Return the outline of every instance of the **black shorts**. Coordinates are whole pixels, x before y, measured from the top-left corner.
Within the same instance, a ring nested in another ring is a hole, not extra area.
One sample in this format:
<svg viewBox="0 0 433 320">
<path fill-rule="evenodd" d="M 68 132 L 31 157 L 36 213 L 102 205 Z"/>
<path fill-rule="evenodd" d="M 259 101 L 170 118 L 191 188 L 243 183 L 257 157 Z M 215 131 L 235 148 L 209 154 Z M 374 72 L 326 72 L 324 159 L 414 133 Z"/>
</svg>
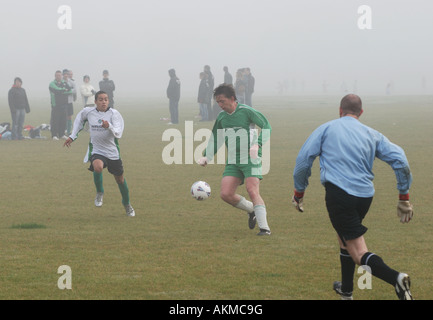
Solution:
<svg viewBox="0 0 433 320">
<path fill-rule="evenodd" d="M 353 240 L 363 235 L 367 231 L 367 227 L 363 226 L 362 222 L 366 215 L 369 209 L 373 199 L 372 197 L 364 198 L 353 196 L 331 183 L 325 183 L 326 194 L 325 197 L 326 205 L 331 222 L 338 235 L 345 245 L 345 240 Z"/>
<path fill-rule="evenodd" d="M 124 171 L 122 161 L 121 159 L 115 160 L 111 160 L 101 155 L 95 154 L 93 154 L 90 158 L 90 167 L 87 169 L 93 172 L 94 170 L 93 165 L 93 161 L 97 159 L 102 161 L 104 163 L 104 167 L 102 168 L 107 168 L 110 173 L 116 176 L 120 176 L 123 175 Z"/>
</svg>

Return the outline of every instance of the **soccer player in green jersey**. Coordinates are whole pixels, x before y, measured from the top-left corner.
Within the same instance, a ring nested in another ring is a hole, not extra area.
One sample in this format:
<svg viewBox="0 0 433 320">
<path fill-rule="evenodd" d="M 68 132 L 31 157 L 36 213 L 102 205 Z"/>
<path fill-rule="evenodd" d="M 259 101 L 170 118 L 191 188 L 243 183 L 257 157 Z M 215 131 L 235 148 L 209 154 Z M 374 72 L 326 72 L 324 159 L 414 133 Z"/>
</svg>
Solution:
<svg viewBox="0 0 433 320">
<path fill-rule="evenodd" d="M 225 141 L 228 152 L 226 163 L 221 184 L 220 196 L 227 203 L 248 213 L 249 217 L 249 228 L 254 229 L 257 221 L 260 231 L 257 235 L 270 235 L 271 231 L 268 225 L 266 207 L 259 191 L 259 185 L 262 178 L 261 147 L 269 139 L 271 127 L 264 115 L 251 107 L 238 103 L 233 85 L 222 84 L 214 90 L 214 98 L 222 110 L 216 119 L 208 145 L 198 163 L 205 167 L 211 160 Z M 236 193 L 237 188 L 244 183 L 251 201 Z M 256 126 L 261 129 L 259 135 Z"/>
</svg>

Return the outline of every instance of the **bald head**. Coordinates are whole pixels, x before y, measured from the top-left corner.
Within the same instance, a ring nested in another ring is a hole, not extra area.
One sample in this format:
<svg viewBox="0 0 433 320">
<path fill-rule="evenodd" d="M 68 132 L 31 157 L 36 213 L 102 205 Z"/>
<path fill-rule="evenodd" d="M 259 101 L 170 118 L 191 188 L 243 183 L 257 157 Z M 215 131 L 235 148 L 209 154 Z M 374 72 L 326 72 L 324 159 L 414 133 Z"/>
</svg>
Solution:
<svg viewBox="0 0 433 320">
<path fill-rule="evenodd" d="M 349 115 L 353 115 L 357 117 L 361 115 L 363 111 L 362 106 L 362 102 L 359 96 L 358 96 L 354 94 L 348 94 L 342 98 L 340 105 L 340 112 L 342 116 Z"/>
</svg>

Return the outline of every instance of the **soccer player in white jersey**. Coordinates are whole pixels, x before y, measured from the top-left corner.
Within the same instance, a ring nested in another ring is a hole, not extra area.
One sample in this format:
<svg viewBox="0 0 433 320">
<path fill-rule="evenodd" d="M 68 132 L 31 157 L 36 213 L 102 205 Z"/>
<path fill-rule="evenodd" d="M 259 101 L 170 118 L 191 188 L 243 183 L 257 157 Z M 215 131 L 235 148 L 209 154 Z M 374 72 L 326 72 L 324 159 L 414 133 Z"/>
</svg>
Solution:
<svg viewBox="0 0 433 320">
<path fill-rule="evenodd" d="M 95 206 L 101 207 L 103 203 L 103 196 L 104 192 L 102 171 L 106 167 L 111 174 L 113 174 L 122 196 L 122 203 L 125 208 L 127 216 L 135 217 L 135 212 L 130 203 L 128 186 L 123 174 L 124 173 L 122 161 L 120 157 L 119 146 L 118 141 L 122 136 L 124 128 L 124 122 L 120 113 L 115 109 L 109 107 L 109 99 L 107 93 L 100 91 L 95 94 L 95 102 L 96 106 L 86 107 L 78 113 L 74 122 L 72 133 L 65 142 L 63 146 L 70 147 L 73 141 L 78 138 L 78 133 L 83 129 L 86 122 L 89 122 L 90 140 L 88 152 L 84 161 L 91 163 L 89 170 L 93 172 L 94 181 L 96 190 Z"/>
<path fill-rule="evenodd" d="M 381 257 L 368 251 L 364 237 L 367 229 L 362 223 L 370 207 L 375 191 L 373 183 L 374 175 L 372 171 L 374 159 L 378 158 L 390 165 L 395 172 L 399 194 L 397 213 L 402 223 L 407 223 L 412 219 L 413 213 L 412 206 L 409 201 L 409 191 L 412 181 L 412 176 L 406 156 L 402 148 L 390 142 L 384 135 L 360 122 L 359 118 L 363 112 L 362 101 L 357 95 L 349 94 L 341 99 L 340 110 L 340 118 L 326 123 L 317 128 L 305 142 L 298 154 L 293 175 L 295 190 L 292 201 L 298 211 L 303 212 L 303 203 L 304 193 L 307 188 L 312 166 L 316 157 L 320 157 L 320 179 L 326 190 L 325 201 L 331 222 L 338 236 L 340 247 L 340 258 L 342 281 L 334 281 L 334 290 L 340 295 L 343 300 L 352 300 L 352 295 L 355 264 L 365 266 L 375 276 L 395 287 L 398 298 L 402 300 L 413 300 L 410 291 L 410 280 L 407 274 L 396 271 L 385 264 Z"/>
</svg>

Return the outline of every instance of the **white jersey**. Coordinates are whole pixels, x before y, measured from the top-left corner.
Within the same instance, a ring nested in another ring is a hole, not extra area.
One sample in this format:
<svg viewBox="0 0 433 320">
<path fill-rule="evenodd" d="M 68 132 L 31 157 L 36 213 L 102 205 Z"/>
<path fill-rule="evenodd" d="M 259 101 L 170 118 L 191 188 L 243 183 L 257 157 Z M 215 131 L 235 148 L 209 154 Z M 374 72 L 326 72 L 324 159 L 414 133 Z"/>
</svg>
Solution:
<svg viewBox="0 0 433 320">
<path fill-rule="evenodd" d="M 102 155 L 111 160 L 116 160 L 120 159 L 118 139 L 120 139 L 123 133 L 124 127 L 124 122 L 122 116 L 116 109 L 110 108 L 105 112 L 101 112 L 96 109 L 96 107 L 86 107 L 79 112 L 76 117 L 70 138 L 74 140 L 78 138 L 79 132 L 83 129 L 86 122 L 89 122 L 90 140 L 88 154 L 86 155 L 85 162 L 87 162 L 86 158 L 90 158 L 92 154 Z M 109 128 L 102 128 L 102 119 L 109 123 Z"/>
</svg>

